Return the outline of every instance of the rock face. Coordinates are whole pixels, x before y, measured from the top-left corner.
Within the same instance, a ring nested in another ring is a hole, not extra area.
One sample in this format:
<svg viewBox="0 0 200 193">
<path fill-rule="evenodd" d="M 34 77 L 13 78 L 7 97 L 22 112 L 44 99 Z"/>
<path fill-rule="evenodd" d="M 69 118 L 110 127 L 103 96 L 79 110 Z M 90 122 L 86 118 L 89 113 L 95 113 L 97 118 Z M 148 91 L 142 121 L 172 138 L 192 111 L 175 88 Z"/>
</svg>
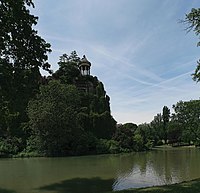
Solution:
<svg viewBox="0 0 200 193">
<path fill-rule="evenodd" d="M 93 93 L 95 89 L 96 86 L 98 86 L 91 81 L 91 80 L 93 77 L 91 76 L 89 77 L 80 77 L 76 78 L 75 83 L 76 86 L 78 90 L 86 93 Z"/>
</svg>

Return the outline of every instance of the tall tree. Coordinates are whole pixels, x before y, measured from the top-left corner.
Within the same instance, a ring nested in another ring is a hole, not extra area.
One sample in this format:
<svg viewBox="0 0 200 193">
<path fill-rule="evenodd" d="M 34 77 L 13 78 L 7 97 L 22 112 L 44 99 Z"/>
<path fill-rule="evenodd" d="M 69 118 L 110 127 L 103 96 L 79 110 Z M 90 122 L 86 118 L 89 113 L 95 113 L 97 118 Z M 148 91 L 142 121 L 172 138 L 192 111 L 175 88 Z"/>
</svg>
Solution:
<svg viewBox="0 0 200 193">
<path fill-rule="evenodd" d="M 49 70 L 50 66 L 47 62 L 47 54 L 50 50 L 50 44 L 46 43 L 44 39 L 37 35 L 37 31 L 33 29 L 33 26 L 37 24 L 38 17 L 31 15 L 29 9 L 28 11 L 27 6 L 34 6 L 32 0 L 17 0 L 19 1 L 11 0 L 0 0 L 0 26 L 1 24 L 0 33 L 0 55 L 1 61 L 4 61 L 12 66 L 12 70 L 15 72 L 20 69 L 32 69 L 36 68 L 41 67 L 46 70 Z"/>
<path fill-rule="evenodd" d="M 152 124 L 150 124 L 153 129 L 154 129 L 156 134 L 155 135 L 155 141 L 162 140 L 164 138 L 163 129 L 163 121 L 161 113 L 159 113 L 155 116 L 154 117 L 154 118 L 151 123 Z"/>
<path fill-rule="evenodd" d="M 182 130 L 182 140 L 186 142 L 188 142 L 192 141 L 199 145 L 200 143 L 200 100 L 192 100 L 190 101 L 185 101 L 187 102 L 180 101 L 175 105 L 173 107 L 175 112 L 176 120 L 181 126 Z"/>
<path fill-rule="evenodd" d="M 135 132 L 137 129 L 137 125 L 133 123 L 127 123 L 123 125 L 120 125 L 116 130 L 115 135 L 114 133 L 113 138 L 113 139 L 118 142 L 119 142 L 120 147 L 123 149 L 127 149 L 132 150 L 134 149 L 134 145 L 135 145 L 133 137 Z"/>
<path fill-rule="evenodd" d="M 192 9 L 191 9 L 190 13 L 186 14 L 185 19 L 186 20 L 182 21 L 188 25 L 187 30 L 188 31 L 189 31 L 193 30 L 198 37 L 200 34 L 200 8 L 194 8 Z M 193 80 L 197 81 L 198 83 L 200 80 L 200 60 L 198 61 L 197 62 L 197 66 L 193 75 Z M 200 42 L 199 43 L 198 41 L 197 46 L 200 46 Z"/>
<path fill-rule="evenodd" d="M 53 75 L 53 76 L 55 79 L 59 79 L 62 83 L 67 84 L 74 84 L 76 78 L 80 75 L 80 71 L 78 67 L 78 63 L 80 60 L 80 59 L 77 54 L 76 51 L 72 51 L 72 52 L 69 56 L 66 54 L 62 54 L 64 55 L 60 56 L 59 63 L 58 61 L 59 68 Z"/>
<path fill-rule="evenodd" d="M 51 81 L 46 85 L 40 87 L 40 92 L 35 99 L 30 101 L 28 107 L 29 123 L 29 127 L 31 130 L 34 137 L 38 139 L 37 150 L 41 151 L 47 155 L 66 155 L 70 154 L 72 146 L 73 141 L 75 141 L 82 135 L 80 128 L 78 120 L 78 114 L 80 106 L 80 101 L 79 94 L 77 90 L 74 86 L 62 84 L 58 81 Z"/>
<path fill-rule="evenodd" d="M 7 107 L 11 113 L 18 113 L 18 120 L 15 121 L 14 128 L 18 128 L 20 123 L 26 120 L 25 110 L 27 106 L 29 100 L 38 88 L 39 82 L 41 78 L 39 68 L 50 71 L 50 65 L 47 61 L 47 53 L 51 51 L 50 48 L 50 44 L 48 43 L 38 35 L 36 30 L 33 29 L 33 26 L 37 24 L 38 17 L 32 16 L 27 8 L 31 6 L 34 7 L 32 0 L 0 0 L 0 69 L 0 97 L 4 104 L 7 104 Z M 5 122 L 4 126 L 9 127 Z"/>
<path fill-rule="evenodd" d="M 182 131 L 182 127 L 180 123 L 176 121 L 172 120 L 171 120 L 168 125 L 167 133 L 168 143 L 174 145 L 178 145 L 177 142 L 178 144 L 181 140 Z"/>
<path fill-rule="evenodd" d="M 166 144 L 167 141 L 167 124 L 169 123 L 170 115 L 170 109 L 166 106 L 165 107 L 164 105 L 163 110 L 162 116 L 163 122 L 164 138 Z"/>
</svg>

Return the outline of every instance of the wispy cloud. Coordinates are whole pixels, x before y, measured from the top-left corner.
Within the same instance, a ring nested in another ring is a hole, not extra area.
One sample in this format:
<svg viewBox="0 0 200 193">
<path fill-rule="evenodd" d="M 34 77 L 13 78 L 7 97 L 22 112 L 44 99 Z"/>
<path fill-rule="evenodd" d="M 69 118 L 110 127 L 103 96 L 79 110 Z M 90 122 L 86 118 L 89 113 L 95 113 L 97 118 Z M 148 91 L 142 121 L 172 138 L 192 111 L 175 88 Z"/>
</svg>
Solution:
<svg viewBox="0 0 200 193">
<path fill-rule="evenodd" d="M 199 86 L 193 82 L 190 75 L 193 73 L 199 55 L 199 51 L 196 47 L 196 37 L 192 34 L 186 34 L 178 22 L 178 20 L 184 18 L 185 13 L 193 7 L 199 7 L 199 0 L 184 1 L 180 0 L 164 0 L 166 1 L 154 0 L 149 1 L 143 0 L 108 0 L 88 0 L 81 2 L 79 0 L 69 1 L 60 0 L 59 2 L 43 0 L 44 1 L 35 0 L 36 6 L 34 13 L 40 17 L 39 24 L 37 28 L 41 36 L 51 43 L 53 51 L 50 55 L 49 59 L 54 71 L 58 68 L 57 62 L 60 55 L 76 50 L 81 57 L 84 53 L 92 63 L 92 74 L 97 76 L 104 84 L 108 94 L 111 98 L 112 113 L 118 122 L 125 122 L 130 121 L 138 123 L 151 121 L 156 113 L 159 113 L 164 105 L 170 106 L 180 100 L 185 100 L 196 99 L 200 97 Z"/>
</svg>

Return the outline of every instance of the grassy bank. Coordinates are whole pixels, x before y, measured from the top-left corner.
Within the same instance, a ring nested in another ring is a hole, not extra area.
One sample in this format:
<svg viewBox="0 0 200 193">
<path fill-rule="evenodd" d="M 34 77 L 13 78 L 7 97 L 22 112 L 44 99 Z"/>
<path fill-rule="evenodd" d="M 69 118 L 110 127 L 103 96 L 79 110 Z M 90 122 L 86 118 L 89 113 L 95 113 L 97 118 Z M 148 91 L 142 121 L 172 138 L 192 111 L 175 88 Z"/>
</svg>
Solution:
<svg viewBox="0 0 200 193">
<path fill-rule="evenodd" d="M 191 180 L 193 181 L 184 182 L 176 184 L 170 185 L 158 186 L 146 188 L 132 189 L 128 190 L 118 191 L 115 193 L 200 193 L 200 177 L 199 179 Z"/>
</svg>

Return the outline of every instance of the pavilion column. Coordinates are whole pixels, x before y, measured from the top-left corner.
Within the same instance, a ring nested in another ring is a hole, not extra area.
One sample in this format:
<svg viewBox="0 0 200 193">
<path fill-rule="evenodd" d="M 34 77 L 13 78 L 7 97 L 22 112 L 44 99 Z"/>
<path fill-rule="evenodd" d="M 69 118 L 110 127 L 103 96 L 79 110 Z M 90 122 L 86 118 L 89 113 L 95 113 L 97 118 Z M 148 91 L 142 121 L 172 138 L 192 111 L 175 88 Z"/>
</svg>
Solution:
<svg viewBox="0 0 200 193">
<path fill-rule="evenodd" d="M 91 64 L 87 59 L 85 56 L 85 54 L 82 59 L 80 61 L 78 65 L 79 65 L 79 70 L 80 68 L 81 73 L 83 76 L 88 75 L 90 75 L 90 68 Z"/>
</svg>

